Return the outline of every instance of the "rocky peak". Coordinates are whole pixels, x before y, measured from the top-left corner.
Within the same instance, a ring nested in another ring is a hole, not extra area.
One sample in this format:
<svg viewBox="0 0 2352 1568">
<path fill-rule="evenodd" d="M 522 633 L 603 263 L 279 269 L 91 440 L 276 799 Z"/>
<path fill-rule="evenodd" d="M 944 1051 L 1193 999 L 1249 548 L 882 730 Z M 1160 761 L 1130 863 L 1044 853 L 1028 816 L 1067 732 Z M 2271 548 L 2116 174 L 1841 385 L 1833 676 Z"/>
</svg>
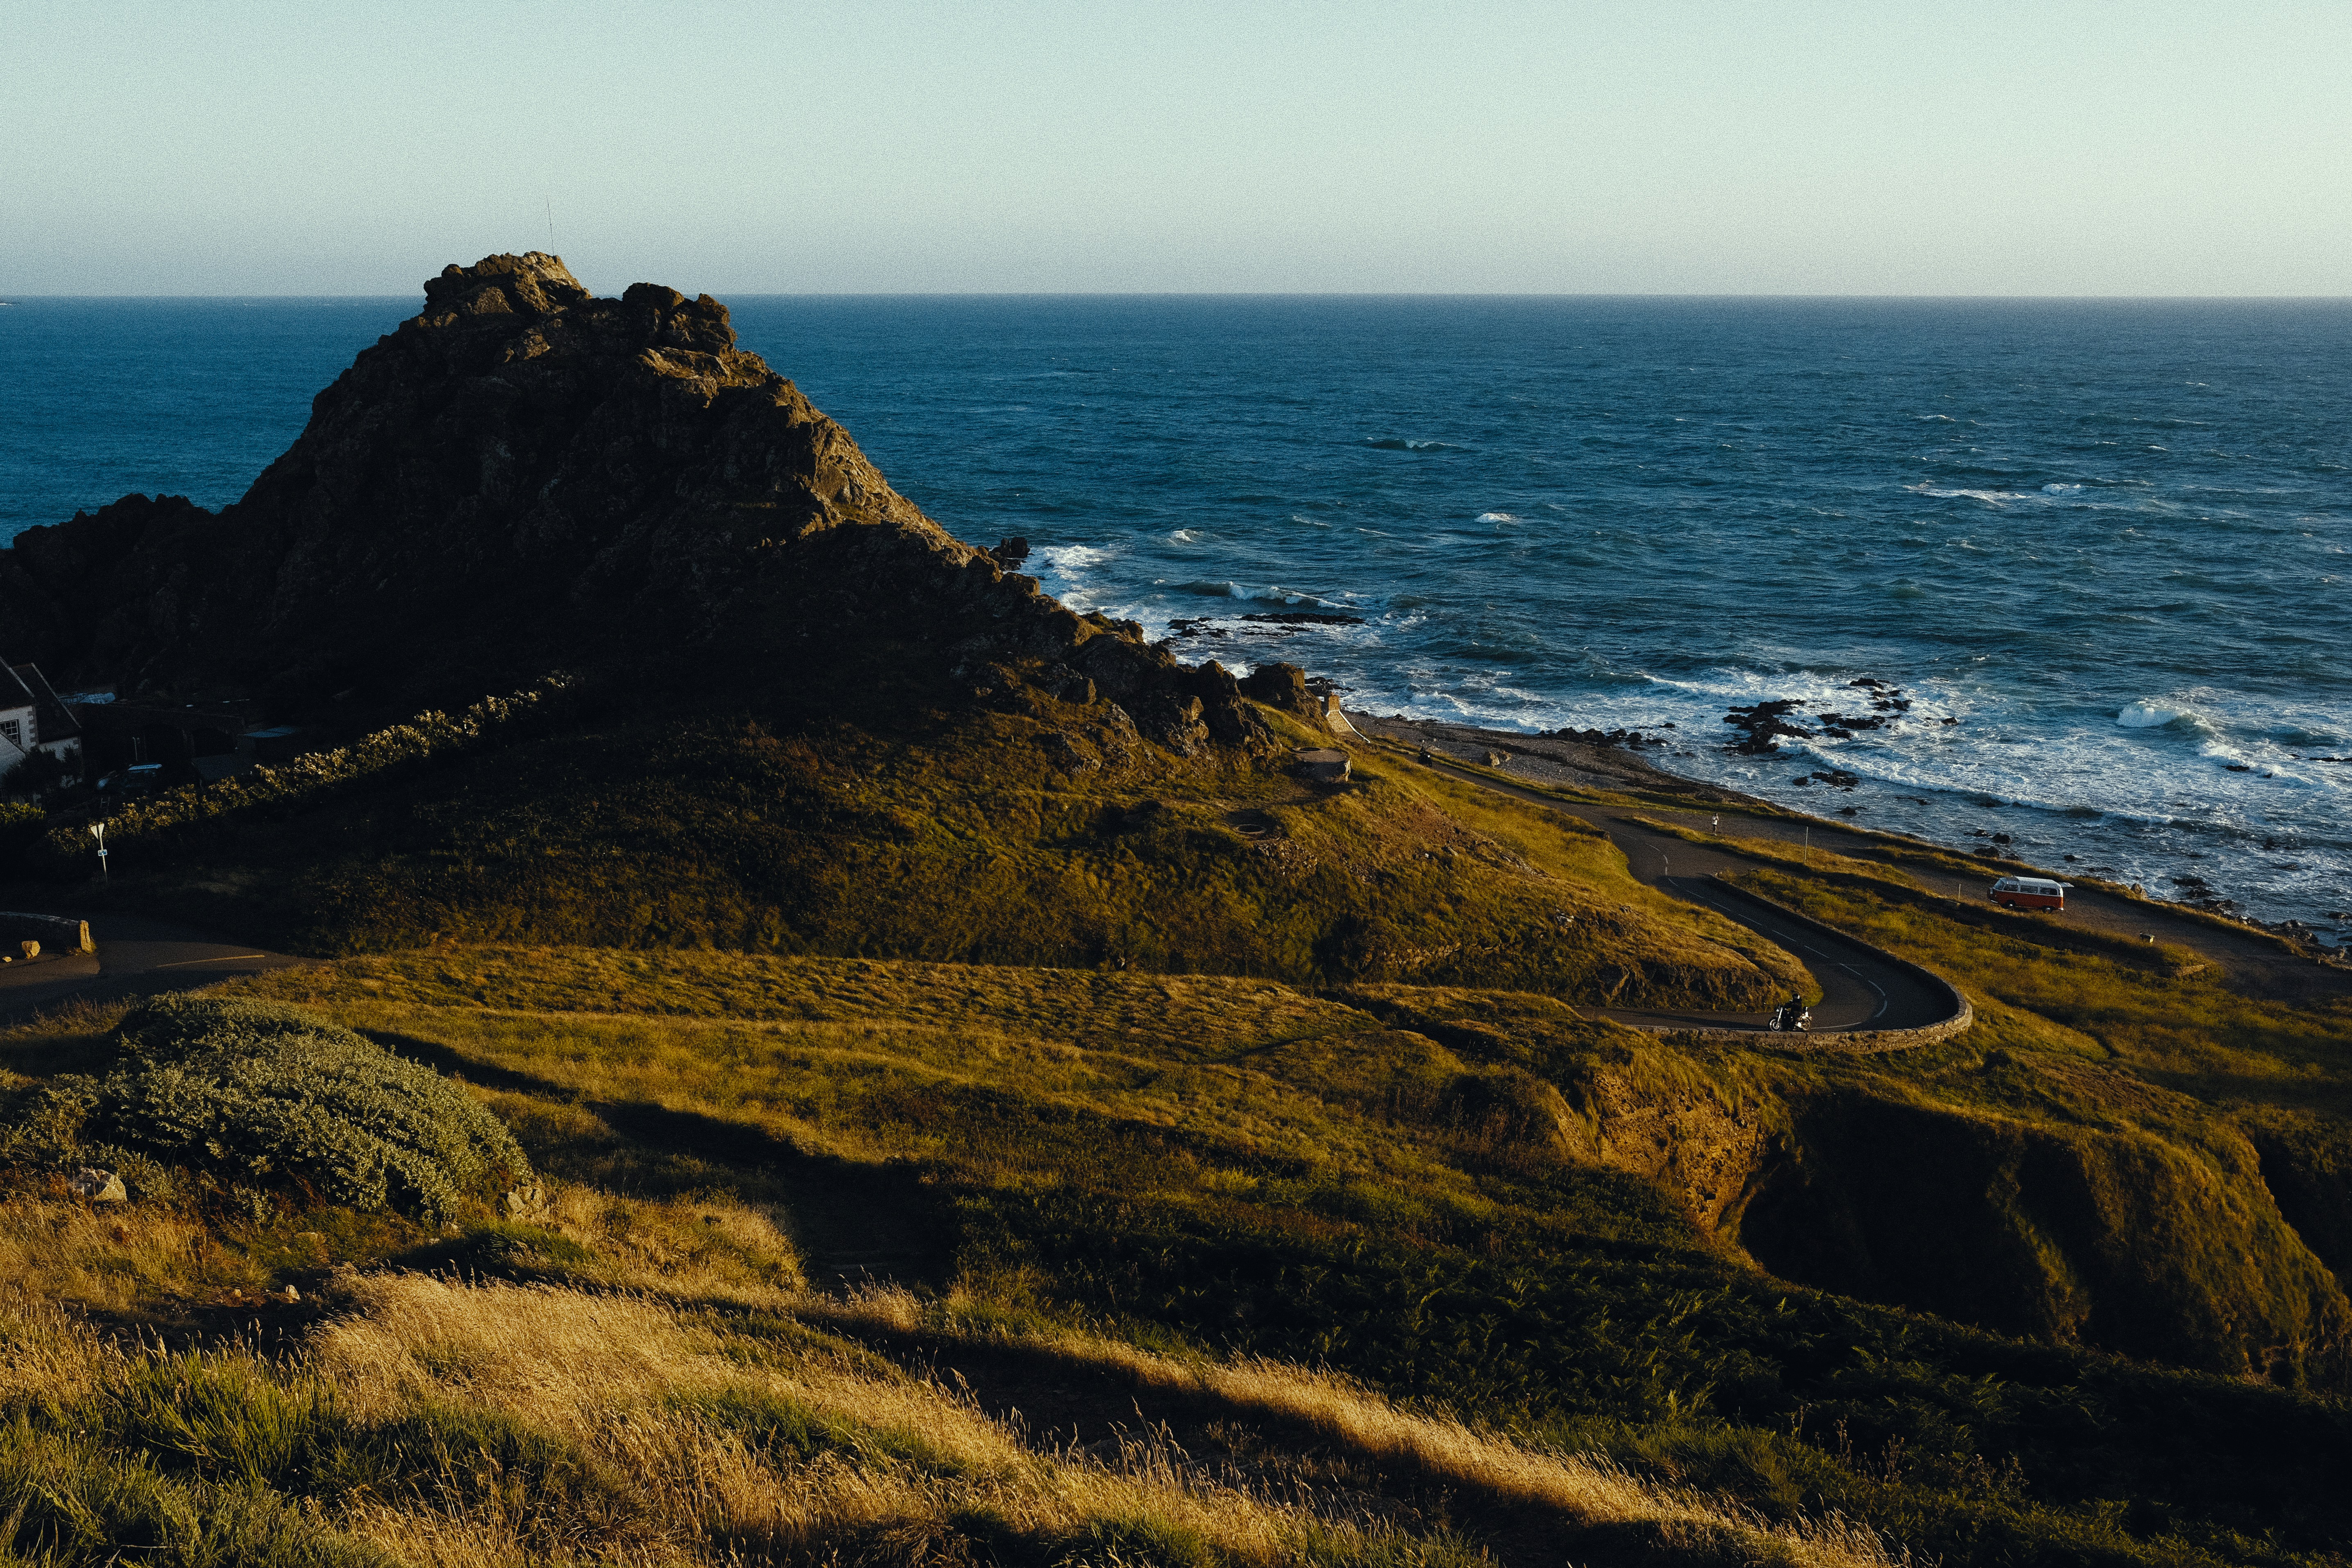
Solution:
<svg viewBox="0 0 2352 1568">
<path fill-rule="evenodd" d="M 450 264 L 440 275 L 425 282 L 427 310 L 418 320 L 431 325 L 448 325 L 464 319 L 503 315 L 541 318 L 590 300 L 590 292 L 575 280 L 558 257 L 531 251 L 522 256 L 501 255 L 487 258 L 470 268 Z"/>
<path fill-rule="evenodd" d="M 704 679 L 809 679 L 835 646 L 884 642 L 940 669 L 1046 669 L 1046 684 L 1121 705 L 1148 736 L 1181 751 L 1203 743 L 1271 744 L 1226 672 L 1181 667 L 1129 626 L 1073 615 L 992 553 L 959 542 L 894 490 L 843 429 L 736 341 L 723 304 L 646 282 L 614 299 L 593 298 L 553 256 L 530 252 L 449 268 L 425 284 L 425 309 L 368 349 L 317 398 L 307 429 L 236 503 L 215 514 L 179 500 L 133 497 L 53 529 L 30 530 L 0 556 L 0 614 L 16 658 L 134 690 L 243 688 L 293 704 L 350 690 L 385 705 L 462 700 L 557 668 L 691 664 Z"/>
</svg>

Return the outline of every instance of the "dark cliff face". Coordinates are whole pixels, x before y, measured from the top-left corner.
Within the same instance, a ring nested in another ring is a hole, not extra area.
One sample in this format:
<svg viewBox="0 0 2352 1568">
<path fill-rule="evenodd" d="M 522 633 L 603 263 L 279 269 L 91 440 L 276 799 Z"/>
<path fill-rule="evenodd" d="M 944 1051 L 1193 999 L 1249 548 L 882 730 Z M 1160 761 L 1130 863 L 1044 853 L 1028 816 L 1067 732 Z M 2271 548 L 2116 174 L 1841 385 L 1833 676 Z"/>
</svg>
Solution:
<svg viewBox="0 0 2352 1568">
<path fill-rule="evenodd" d="M 1264 731 L 1221 668 L 1181 667 L 1127 626 L 1074 615 L 940 528 L 893 489 L 846 434 L 757 356 L 738 350 L 724 305 L 640 283 L 618 300 L 591 298 L 553 256 L 494 257 L 429 280 L 425 310 L 364 352 L 317 400 L 307 429 L 236 503 L 214 515 L 178 498 L 132 497 L 57 527 L 29 530 L 0 556 L 0 626 L 10 657 L 131 690 L 246 689 L 296 706 L 354 688 L 374 702 L 445 701 L 530 679 L 553 668 L 693 669 L 703 682 L 811 679 L 843 640 L 885 637 L 999 700 L 1024 678 L 1121 703 L 1148 735 L 1181 752 L 1207 742 L 1262 744 Z"/>
</svg>

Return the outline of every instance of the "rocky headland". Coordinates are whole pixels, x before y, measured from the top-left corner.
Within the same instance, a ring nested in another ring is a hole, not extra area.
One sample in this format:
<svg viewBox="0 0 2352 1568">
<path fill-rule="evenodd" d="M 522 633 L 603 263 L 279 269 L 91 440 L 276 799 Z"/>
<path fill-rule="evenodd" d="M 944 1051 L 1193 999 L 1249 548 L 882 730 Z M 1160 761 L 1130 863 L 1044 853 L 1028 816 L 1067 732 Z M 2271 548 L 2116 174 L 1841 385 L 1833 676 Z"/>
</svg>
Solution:
<svg viewBox="0 0 2352 1568">
<path fill-rule="evenodd" d="M 37 661 L 61 681 L 116 681 L 123 694 L 168 699 L 250 692 L 282 712 L 341 703 L 348 713 L 382 715 L 461 702 L 562 669 L 715 687 L 823 679 L 849 647 L 886 641 L 950 669 L 981 700 L 1008 701 L 1027 683 L 1097 699 L 1113 723 L 1181 753 L 1206 745 L 1265 749 L 1271 742 L 1221 666 L 1185 667 L 1129 626 L 1070 613 L 988 551 L 960 542 L 895 490 L 841 427 L 736 340 L 722 303 L 641 282 L 616 299 L 593 298 L 554 257 L 532 252 L 450 268 L 426 284 L 425 309 L 366 351 L 317 398 L 306 430 L 237 502 L 215 514 L 177 497 L 132 496 L 55 527 L 28 529 L 0 557 L 0 616 L 14 659 Z M 1286 699 L 1287 683 L 1262 683 L 1261 698 Z"/>
</svg>

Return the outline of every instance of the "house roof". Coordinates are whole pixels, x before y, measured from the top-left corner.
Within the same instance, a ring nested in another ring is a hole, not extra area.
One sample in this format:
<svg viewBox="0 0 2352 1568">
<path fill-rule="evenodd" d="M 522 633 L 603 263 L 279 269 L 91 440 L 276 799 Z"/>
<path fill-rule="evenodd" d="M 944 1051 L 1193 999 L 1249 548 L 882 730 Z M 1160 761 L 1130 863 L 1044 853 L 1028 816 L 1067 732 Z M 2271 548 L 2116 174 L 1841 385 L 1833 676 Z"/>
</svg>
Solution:
<svg viewBox="0 0 2352 1568">
<path fill-rule="evenodd" d="M 83 729 L 70 710 L 58 697 L 37 665 L 15 666 L 9 672 L 18 688 L 27 692 L 37 710 L 37 728 L 41 744 L 46 745 L 79 738 Z"/>
<path fill-rule="evenodd" d="M 26 684 L 5 661 L 0 661 L 0 711 L 19 708 L 36 708 L 37 704 L 35 696 Z"/>
</svg>

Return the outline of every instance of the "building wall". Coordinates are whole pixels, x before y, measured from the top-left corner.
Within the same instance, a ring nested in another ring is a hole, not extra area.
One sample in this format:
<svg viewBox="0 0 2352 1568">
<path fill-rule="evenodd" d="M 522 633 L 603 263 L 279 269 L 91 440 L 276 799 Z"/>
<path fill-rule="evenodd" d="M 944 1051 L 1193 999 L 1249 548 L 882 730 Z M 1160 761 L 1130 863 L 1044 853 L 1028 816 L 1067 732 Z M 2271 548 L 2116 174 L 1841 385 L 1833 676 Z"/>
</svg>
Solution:
<svg viewBox="0 0 2352 1568">
<path fill-rule="evenodd" d="M 0 776 L 21 761 L 38 744 L 35 710 L 28 707 L 0 709 Z M 13 723 L 16 727 L 14 732 L 16 739 L 12 743 L 8 726 Z"/>
</svg>

